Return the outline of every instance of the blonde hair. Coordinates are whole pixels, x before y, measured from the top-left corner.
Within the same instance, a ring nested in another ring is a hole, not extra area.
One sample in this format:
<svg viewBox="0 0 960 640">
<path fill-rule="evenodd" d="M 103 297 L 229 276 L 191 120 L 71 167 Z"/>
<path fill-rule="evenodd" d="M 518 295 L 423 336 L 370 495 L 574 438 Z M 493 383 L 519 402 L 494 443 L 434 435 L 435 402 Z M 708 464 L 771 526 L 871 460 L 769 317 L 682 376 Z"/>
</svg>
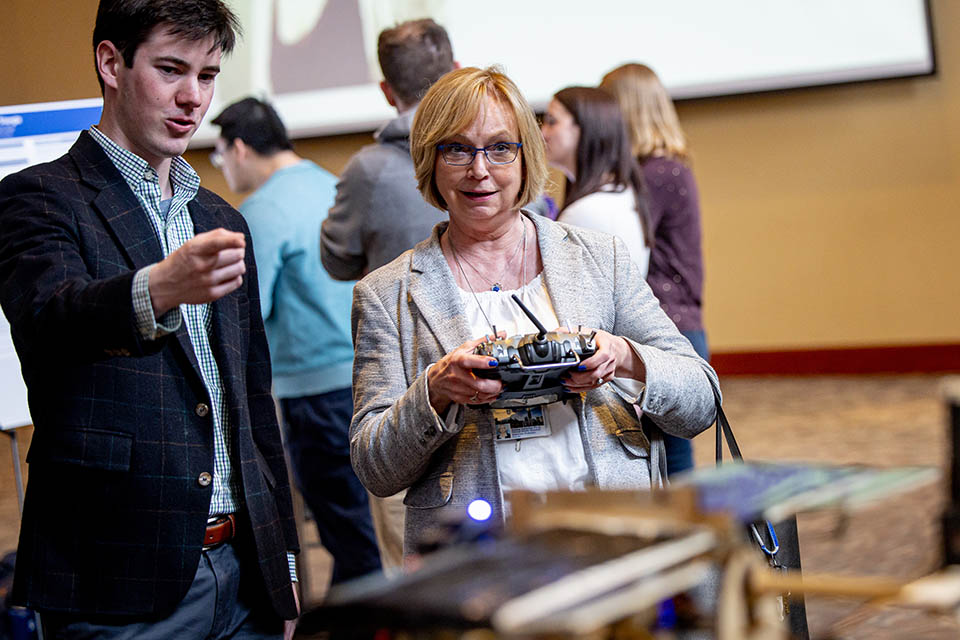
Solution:
<svg viewBox="0 0 960 640">
<path fill-rule="evenodd" d="M 483 109 L 487 97 L 493 98 L 514 115 L 519 131 L 519 141 L 522 145 L 519 160 L 522 164 L 522 181 L 517 203 L 518 208 L 526 206 L 539 197 L 544 190 L 548 179 L 548 169 L 543 140 L 535 117 L 527 102 L 515 84 L 497 66 L 484 69 L 469 67 L 451 71 L 440 78 L 427 92 L 417 108 L 410 134 L 411 151 L 419 190 L 426 201 L 437 208 L 446 209 L 447 205 L 436 185 L 435 170 L 438 152 L 437 145 L 468 128 Z"/>
<path fill-rule="evenodd" d="M 665 156 L 684 160 L 688 158 L 687 143 L 670 96 L 653 70 L 643 64 L 632 63 L 621 66 L 607 73 L 599 86 L 614 95 L 618 100 L 632 140 L 633 154 L 641 160 L 654 156 Z"/>
</svg>

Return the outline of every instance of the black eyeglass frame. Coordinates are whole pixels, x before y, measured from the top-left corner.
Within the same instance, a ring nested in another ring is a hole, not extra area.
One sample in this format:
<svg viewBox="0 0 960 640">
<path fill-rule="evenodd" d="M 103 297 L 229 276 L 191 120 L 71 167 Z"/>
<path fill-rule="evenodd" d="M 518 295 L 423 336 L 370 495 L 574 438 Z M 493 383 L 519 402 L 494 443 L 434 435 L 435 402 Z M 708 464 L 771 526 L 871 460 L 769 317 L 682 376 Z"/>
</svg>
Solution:
<svg viewBox="0 0 960 640">
<path fill-rule="evenodd" d="M 515 162 L 524 144 L 520 142 L 498 142 L 484 147 L 476 147 L 463 143 L 438 144 L 436 147 L 445 163 L 452 166 L 469 166 L 474 162 L 477 153 L 482 151 L 488 163 L 496 165 L 506 165 Z M 513 157 L 509 161 L 497 162 L 491 159 L 488 153 L 488 150 L 500 145 L 509 145 L 514 148 L 515 152 Z M 471 156 L 468 162 L 459 163 L 451 162 L 447 157 L 445 153 L 446 149 L 453 146 L 460 147 L 471 150 Z"/>
</svg>

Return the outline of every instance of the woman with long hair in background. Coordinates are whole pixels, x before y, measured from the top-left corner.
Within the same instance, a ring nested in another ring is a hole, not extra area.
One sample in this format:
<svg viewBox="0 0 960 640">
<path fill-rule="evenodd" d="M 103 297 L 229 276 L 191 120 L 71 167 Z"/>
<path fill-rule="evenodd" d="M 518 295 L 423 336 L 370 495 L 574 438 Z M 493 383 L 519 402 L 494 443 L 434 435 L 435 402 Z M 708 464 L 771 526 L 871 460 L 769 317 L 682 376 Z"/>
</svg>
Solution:
<svg viewBox="0 0 960 640">
<path fill-rule="evenodd" d="M 701 242 L 701 219 L 697 186 L 689 164 L 688 146 L 671 98 L 653 70 L 642 64 L 630 63 L 614 69 L 604 76 L 600 86 L 618 99 L 632 142 L 632 152 L 642 168 L 646 190 L 646 202 L 653 242 L 647 280 L 663 309 L 702 358 L 709 360 L 709 353 L 702 321 L 703 264 Z M 666 434 L 668 471 L 674 473 L 693 467 L 691 442 Z"/>
<path fill-rule="evenodd" d="M 541 126 L 549 163 L 560 170 L 566 177 L 563 206 L 556 220 L 580 227 L 607 232 L 623 240 L 642 275 L 646 277 L 650 252 L 650 230 L 643 194 L 643 180 L 640 168 L 631 154 L 630 140 L 617 101 L 608 92 L 592 87 L 568 87 L 556 93 L 548 106 Z"/>
</svg>

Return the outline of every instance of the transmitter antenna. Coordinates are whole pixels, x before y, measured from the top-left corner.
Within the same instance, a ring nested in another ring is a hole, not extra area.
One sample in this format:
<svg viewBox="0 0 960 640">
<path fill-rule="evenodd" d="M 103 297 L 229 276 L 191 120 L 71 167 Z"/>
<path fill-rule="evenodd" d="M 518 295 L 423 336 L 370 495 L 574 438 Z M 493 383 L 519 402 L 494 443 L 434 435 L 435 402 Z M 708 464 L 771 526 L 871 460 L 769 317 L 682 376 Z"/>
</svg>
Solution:
<svg viewBox="0 0 960 640">
<path fill-rule="evenodd" d="M 537 341 L 543 341 L 547 332 L 546 328 L 542 324 L 538 319 L 524 304 L 518 297 L 516 294 L 511 294 L 512 298 L 525 314 L 533 323 L 537 327 L 538 331 L 536 338 Z"/>
</svg>

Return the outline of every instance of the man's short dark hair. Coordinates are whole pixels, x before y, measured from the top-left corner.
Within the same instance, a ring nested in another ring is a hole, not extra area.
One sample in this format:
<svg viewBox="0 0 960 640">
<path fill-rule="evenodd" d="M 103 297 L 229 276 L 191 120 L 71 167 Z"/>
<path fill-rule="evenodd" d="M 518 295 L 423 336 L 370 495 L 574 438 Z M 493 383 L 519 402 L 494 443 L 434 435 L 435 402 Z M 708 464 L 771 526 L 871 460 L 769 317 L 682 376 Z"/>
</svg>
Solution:
<svg viewBox="0 0 960 640">
<path fill-rule="evenodd" d="M 452 47 L 446 30 L 429 18 L 405 22 L 381 32 L 378 39 L 378 60 L 385 79 L 398 99 L 407 105 L 415 105 L 439 78 L 454 68 Z"/>
<path fill-rule="evenodd" d="M 222 0 L 100 0 L 93 35 L 94 56 L 99 43 L 106 40 L 112 42 L 120 52 L 127 67 L 132 67 L 137 48 L 146 40 L 157 25 L 164 25 L 173 34 L 196 42 L 214 36 L 214 49 L 219 48 L 224 55 L 231 52 L 241 31 L 239 20 Z M 104 86 L 98 69 L 97 74 L 102 93 Z"/>
<path fill-rule="evenodd" d="M 212 124 L 221 127 L 221 137 L 231 144 L 238 138 L 261 155 L 271 155 L 281 151 L 294 149 L 285 127 L 278 114 L 268 103 L 252 97 L 248 97 L 226 107 L 217 117 L 212 120 Z"/>
</svg>

